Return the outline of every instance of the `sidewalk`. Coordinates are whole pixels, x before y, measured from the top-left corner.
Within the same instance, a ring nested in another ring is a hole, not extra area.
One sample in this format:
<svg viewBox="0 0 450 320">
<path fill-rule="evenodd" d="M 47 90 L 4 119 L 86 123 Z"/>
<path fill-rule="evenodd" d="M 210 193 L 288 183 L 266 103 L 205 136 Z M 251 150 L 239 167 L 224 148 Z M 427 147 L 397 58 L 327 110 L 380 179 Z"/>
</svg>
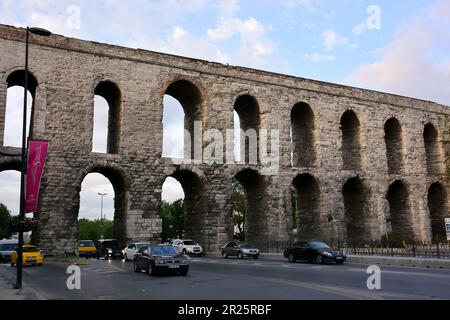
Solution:
<svg viewBox="0 0 450 320">
<path fill-rule="evenodd" d="M 13 289 L 14 280 L 11 276 L 10 272 L 5 269 L 9 267 L 8 265 L 0 265 L 0 300 L 24 300 L 26 296 L 20 295 L 20 290 Z"/>
<path fill-rule="evenodd" d="M 346 263 L 353 263 L 371 265 L 382 265 L 399 266 L 412 267 L 429 268 L 450 269 L 450 259 L 442 259 L 420 258 L 397 257 L 385 256 L 368 256 L 352 255 L 348 255 Z M 283 253 L 261 253 L 260 255 L 261 259 L 267 260 L 278 261 L 287 261 L 287 259 L 283 257 Z M 216 258 L 221 257 L 220 253 L 212 252 L 207 252 L 205 257 L 209 257 Z"/>
<path fill-rule="evenodd" d="M 0 300 L 6 300 L 10 301 L 15 300 L 41 300 L 41 297 L 30 288 L 23 282 L 23 287 L 21 290 L 13 289 L 13 285 L 15 284 L 16 280 L 16 275 L 15 273 L 16 269 L 10 267 L 9 264 L 0 264 Z"/>
</svg>

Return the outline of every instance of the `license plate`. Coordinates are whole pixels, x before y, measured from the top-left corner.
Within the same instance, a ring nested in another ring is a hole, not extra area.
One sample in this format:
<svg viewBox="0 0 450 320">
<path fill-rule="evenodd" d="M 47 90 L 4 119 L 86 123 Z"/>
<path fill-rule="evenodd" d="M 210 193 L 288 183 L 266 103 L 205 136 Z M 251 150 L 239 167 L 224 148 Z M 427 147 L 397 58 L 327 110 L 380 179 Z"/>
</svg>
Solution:
<svg viewBox="0 0 450 320">
<path fill-rule="evenodd" d="M 26 262 L 35 262 L 38 260 L 31 259 L 27 259 Z"/>
<path fill-rule="evenodd" d="M 336 257 L 336 260 L 342 260 L 344 258 L 340 257 Z"/>
<path fill-rule="evenodd" d="M 169 269 L 177 269 L 181 266 L 178 265 L 169 265 Z"/>
</svg>

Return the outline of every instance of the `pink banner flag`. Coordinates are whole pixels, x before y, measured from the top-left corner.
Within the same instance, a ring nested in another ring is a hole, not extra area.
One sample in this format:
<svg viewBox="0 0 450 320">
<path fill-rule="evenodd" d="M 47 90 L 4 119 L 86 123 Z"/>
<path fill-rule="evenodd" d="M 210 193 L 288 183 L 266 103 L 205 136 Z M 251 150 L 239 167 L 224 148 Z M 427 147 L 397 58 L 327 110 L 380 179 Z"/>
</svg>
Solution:
<svg viewBox="0 0 450 320">
<path fill-rule="evenodd" d="M 29 140 L 28 158 L 26 180 L 26 190 L 25 209 L 26 213 L 35 212 L 37 211 L 38 200 L 40 185 L 48 150 L 48 141 L 38 140 Z"/>
</svg>

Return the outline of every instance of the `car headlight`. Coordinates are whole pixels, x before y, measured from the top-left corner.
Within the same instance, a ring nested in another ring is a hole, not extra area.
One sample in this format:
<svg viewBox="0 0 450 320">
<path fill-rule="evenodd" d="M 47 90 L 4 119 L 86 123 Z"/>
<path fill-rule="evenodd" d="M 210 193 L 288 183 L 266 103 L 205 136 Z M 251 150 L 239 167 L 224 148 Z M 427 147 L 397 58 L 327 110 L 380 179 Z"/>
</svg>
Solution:
<svg viewBox="0 0 450 320">
<path fill-rule="evenodd" d="M 323 252 L 324 255 L 330 257 L 334 256 L 331 254 L 333 253 L 328 252 Z"/>
<path fill-rule="evenodd" d="M 112 253 L 112 249 L 108 249 L 108 253 Z"/>
</svg>

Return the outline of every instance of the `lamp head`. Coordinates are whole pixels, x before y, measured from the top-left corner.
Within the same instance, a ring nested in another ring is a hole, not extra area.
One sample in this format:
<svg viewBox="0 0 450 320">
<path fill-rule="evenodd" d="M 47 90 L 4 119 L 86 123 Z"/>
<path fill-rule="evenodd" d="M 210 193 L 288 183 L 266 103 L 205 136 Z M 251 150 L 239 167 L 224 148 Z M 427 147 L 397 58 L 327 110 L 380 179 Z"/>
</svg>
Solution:
<svg viewBox="0 0 450 320">
<path fill-rule="evenodd" d="M 48 37 L 51 36 L 52 33 L 51 32 L 47 30 L 42 28 L 32 27 L 33 28 L 29 28 L 29 31 L 34 34 L 36 35 Z"/>
</svg>

